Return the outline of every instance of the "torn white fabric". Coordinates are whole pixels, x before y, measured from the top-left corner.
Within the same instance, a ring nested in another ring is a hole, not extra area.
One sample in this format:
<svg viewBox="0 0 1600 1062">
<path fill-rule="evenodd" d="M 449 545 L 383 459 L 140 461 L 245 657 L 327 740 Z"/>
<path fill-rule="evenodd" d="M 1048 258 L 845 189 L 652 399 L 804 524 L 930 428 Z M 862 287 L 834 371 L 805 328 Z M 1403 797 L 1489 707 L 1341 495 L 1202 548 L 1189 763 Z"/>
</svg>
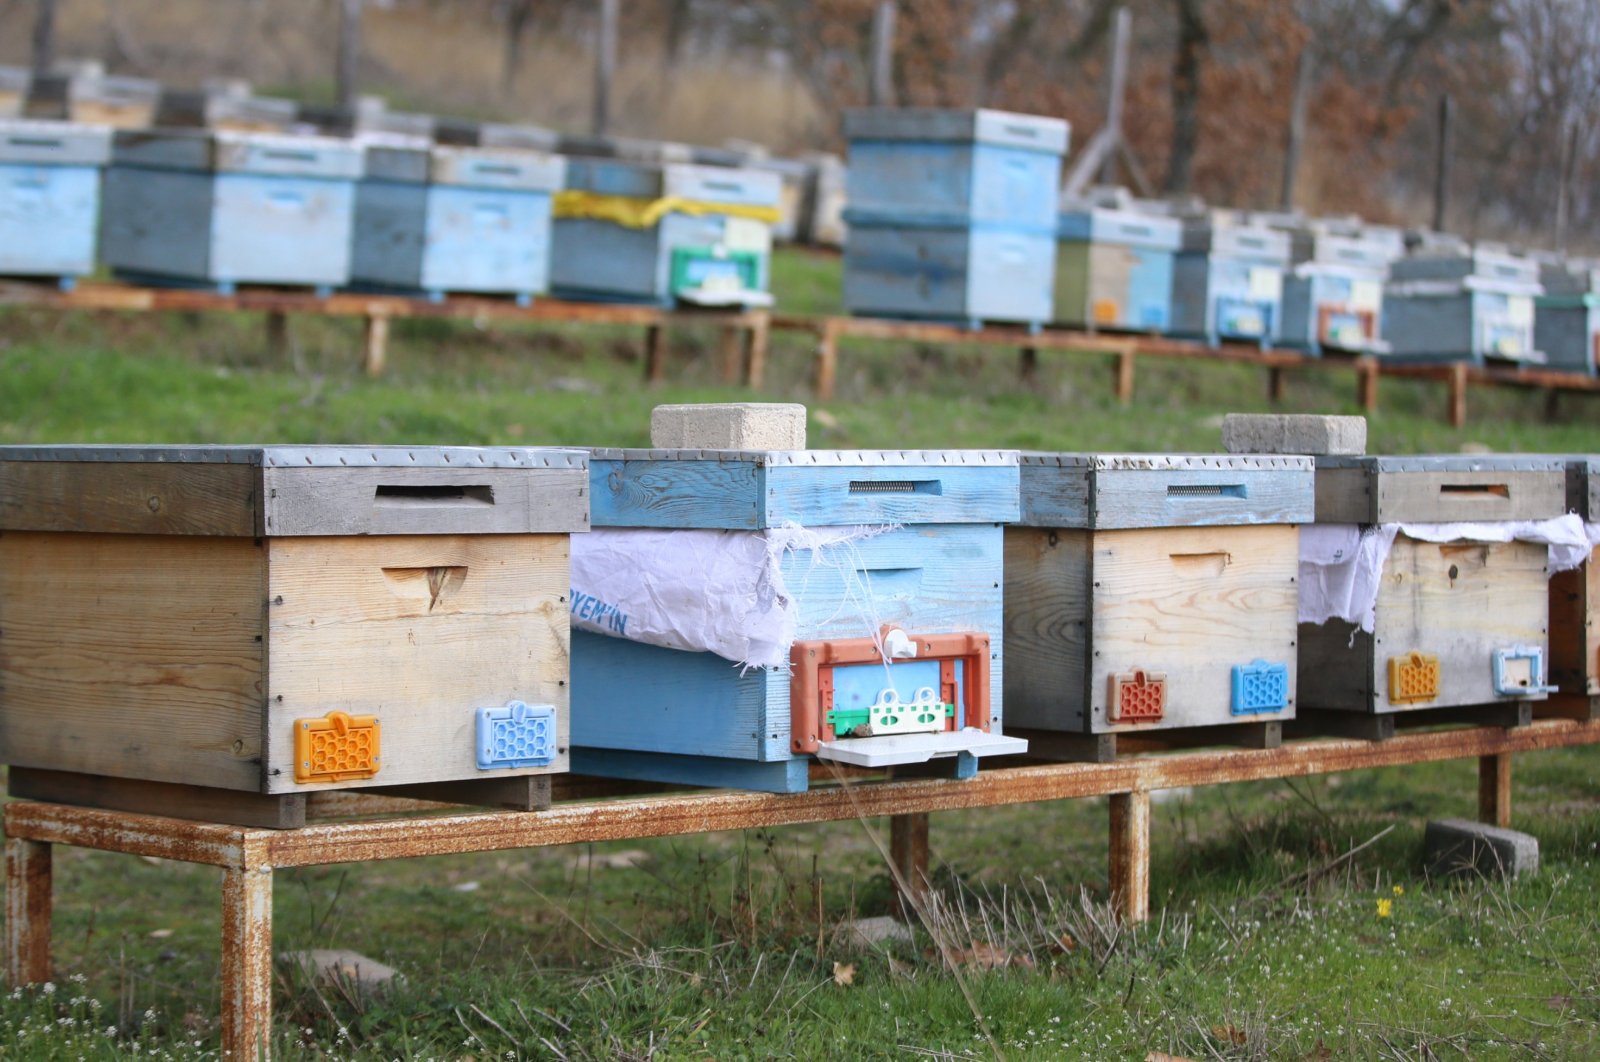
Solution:
<svg viewBox="0 0 1600 1062">
<path fill-rule="evenodd" d="M 1527 541 L 1548 546 L 1551 573 L 1569 570 L 1583 563 L 1600 540 L 1600 525 L 1586 524 L 1578 515 L 1571 514 L 1547 520 L 1480 523 L 1390 524 L 1365 528 L 1351 524 L 1317 524 L 1301 528 L 1299 575 L 1299 622 L 1318 624 L 1337 618 L 1371 633 L 1375 626 L 1375 611 L 1382 573 L 1397 535 L 1402 534 L 1417 540 L 1438 543 Z"/>
<path fill-rule="evenodd" d="M 810 551 L 813 566 L 825 564 L 835 549 L 853 550 L 854 542 L 891 530 L 894 526 L 855 526 L 809 529 L 793 525 L 762 531 L 725 531 L 694 529 L 598 529 L 572 536 L 571 616 L 572 628 L 675 649 L 712 652 L 739 665 L 763 667 L 786 666 L 795 636 L 802 585 L 791 591 L 782 575 L 785 553 Z M 863 636 L 877 631 L 863 623 Z M 847 581 L 846 594 L 857 590 Z"/>
</svg>

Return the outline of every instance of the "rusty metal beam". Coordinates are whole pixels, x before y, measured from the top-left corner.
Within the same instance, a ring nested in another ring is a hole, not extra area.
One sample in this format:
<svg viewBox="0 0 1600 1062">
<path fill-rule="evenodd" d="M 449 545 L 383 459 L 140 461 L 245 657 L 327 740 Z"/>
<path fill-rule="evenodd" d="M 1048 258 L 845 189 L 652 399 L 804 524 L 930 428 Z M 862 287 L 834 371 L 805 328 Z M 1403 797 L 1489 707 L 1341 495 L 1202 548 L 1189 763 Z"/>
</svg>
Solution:
<svg viewBox="0 0 1600 1062">
<path fill-rule="evenodd" d="M 805 793 L 782 795 L 723 791 L 693 792 L 596 802 L 558 803 L 547 811 L 531 813 L 481 812 L 313 825 L 294 831 L 254 830 L 20 801 L 5 805 L 4 822 L 8 837 L 237 867 L 289 867 L 697 833 L 1034 802 L 1492 756 L 1600 742 L 1600 721 L 1545 720 L 1510 729 L 1487 727 L 1406 733 L 1387 741 L 1316 740 L 1288 743 L 1270 750 L 1235 749 L 1134 756 L 1107 763 L 1069 763 L 984 770 L 972 780 L 917 779 L 817 787 Z"/>
<path fill-rule="evenodd" d="M 7 984 L 13 987 L 52 981 L 50 950 L 52 924 L 52 849 L 49 844 L 10 838 L 6 842 L 6 870 L 5 925 L 6 943 L 5 971 Z"/>
<path fill-rule="evenodd" d="M 224 873 L 222 885 L 222 936 L 221 959 L 222 1007 L 221 1026 L 223 1054 L 225 1058 L 259 1060 L 270 1055 L 272 967 L 272 872 L 270 867 L 231 868 Z"/>
<path fill-rule="evenodd" d="M 1150 796 L 1148 791 L 1129 792 L 1110 795 L 1109 838 L 1109 891 L 1112 903 L 1120 918 L 1129 924 L 1148 920 L 1150 885 L 1149 873 L 1150 855 Z"/>
</svg>

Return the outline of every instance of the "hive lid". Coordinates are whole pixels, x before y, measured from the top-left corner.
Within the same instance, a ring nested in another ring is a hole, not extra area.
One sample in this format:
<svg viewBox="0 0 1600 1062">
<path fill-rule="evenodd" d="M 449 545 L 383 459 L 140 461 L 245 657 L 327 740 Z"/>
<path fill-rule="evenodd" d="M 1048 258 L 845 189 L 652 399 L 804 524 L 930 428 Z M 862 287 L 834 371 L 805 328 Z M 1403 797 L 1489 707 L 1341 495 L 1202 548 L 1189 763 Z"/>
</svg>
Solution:
<svg viewBox="0 0 1600 1062">
<path fill-rule="evenodd" d="M 155 131 L 119 131 L 115 137 L 112 158 L 113 164 L 164 169 L 307 177 L 354 179 L 362 176 L 364 148 L 356 142 L 325 137 L 245 132 L 171 129 Z"/>
<path fill-rule="evenodd" d="M 354 535 L 555 532 L 587 528 L 587 453 L 577 449 L 533 448 L 293 446 L 64 446 L 0 446 L 0 530 L 245 536 Z"/>
<path fill-rule="evenodd" d="M 1202 219 L 1186 223 L 1183 232 L 1182 250 L 1189 252 L 1202 252 L 1218 257 L 1229 257 L 1260 260 L 1287 265 L 1290 259 L 1290 243 L 1287 233 L 1257 226 L 1229 223 L 1212 219 Z"/>
<path fill-rule="evenodd" d="M 982 450 L 827 451 L 819 450 L 757 451 L 650 449 L 595 449 L 590 456 L 594 526 L 724 529 L 761 529 L 796 524 L 808 527 L 868 524 L 960 524 L 1008 522 L 1018 516 L 1018 454 L 1014 451 Z"/>
<path fill-rule="evenodd" d="M 1567 512 L 1567 462 L 1563 458 L 1544 455 L 1500 454 L 1490 455 L 1452 454 L 1444 455 L 1317 456 L 1317 522 L 1370 524 L 1521 521 L 1550 519 Z"/>
<path fill-rule="evenodd" d="M 108 127 L 60 121 L 8 120 L 0 122 L 0 162 L 39 165 L 104 165 L 111 156 L 112 130 Z"/>
<path fill-rule="evenodd" d="M 478 148 L 445 146 L 413 147 L 369 146 L 367 150 L 366 175 L 369 179 L 408 183 L 422 183 L 488 189 L 553 192 L 562 188 L 565 179 L 566 161 L 561 157 L 511 149 Z"/>
<path fill-rule="evenodd" d="M 1176 252 L 1182 242 L 1182 224 L 1178 219 L 1140 213 L 1130 210 L 1117 210 L 1091 206 L 1063 210 L 1058 217 L 1057 237 L 1061 239 L 1078 240 Z"/>
<path fill-rule="evenodd" d="M 1308 523 L 1314 518 L 1314 464 L 1310 457 L 1288 455 L 1068 453 L 1032 452 L 1021 455 L 1020 523 L 1027 526 L 1108 530 L 1138 528 Z"/>
<path fill-rule="evenodd" d="M 844 134 L 848 140 L 884 140 L 918 142 L 980 143 L 1033 150 L 1062 156 L 1067 152 L 1070 124 L 1061 119 L 986 109 L 968 110 L 958 109 L 877 107 L 846 110 L 844 114 Z"/>
</svg>

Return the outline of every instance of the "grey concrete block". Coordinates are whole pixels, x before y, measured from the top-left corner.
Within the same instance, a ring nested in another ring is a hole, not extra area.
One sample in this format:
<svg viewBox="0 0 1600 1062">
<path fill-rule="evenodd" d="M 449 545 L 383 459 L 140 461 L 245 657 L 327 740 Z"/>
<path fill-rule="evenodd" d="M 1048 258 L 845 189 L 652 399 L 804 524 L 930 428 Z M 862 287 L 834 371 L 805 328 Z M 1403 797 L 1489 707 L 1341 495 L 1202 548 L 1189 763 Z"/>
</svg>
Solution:
<svg viewBox="0 0 1600 1062">
<path fill-rule="evenodd" d="M 777 403 L 728 403 L 724 404 L 657 405 L 651 414 L 651 444 L 657 448 L 756 450 L 802 450 L 806 448 L 806 406 L 799 404 Z"/>
<path fill-rule="evenodd" d="M 353 951 L 341 949 L 309 949 L 311 950 L 284 953 L 279 960 L 300 968 L 307 976 L 319 979 L 339 981 L 368 993 L 379 990 L 398 980 L 405 980 L 395 969 Z"/>
<path fill-rule="evenodd" d="M 1461 819 L 1429 821 L 1425 833 L 1425 865 L 1429 876 L 1439 877 L 1466 873 L 1492 878 L 1517 878 L 1536 873 L 1539 865 L 1538 838 L 1521 832 Z"/>
<path fill-rule="evenodd" d="M 1308 455 L 1361 455 L 1366 452 L 1367 426 L 1365 417 L 1304 414 L 1228 414 L 1224 419 L 1222 429 L 1223 448 L 1230 453 L 1266 453 Z"/>
</svg>

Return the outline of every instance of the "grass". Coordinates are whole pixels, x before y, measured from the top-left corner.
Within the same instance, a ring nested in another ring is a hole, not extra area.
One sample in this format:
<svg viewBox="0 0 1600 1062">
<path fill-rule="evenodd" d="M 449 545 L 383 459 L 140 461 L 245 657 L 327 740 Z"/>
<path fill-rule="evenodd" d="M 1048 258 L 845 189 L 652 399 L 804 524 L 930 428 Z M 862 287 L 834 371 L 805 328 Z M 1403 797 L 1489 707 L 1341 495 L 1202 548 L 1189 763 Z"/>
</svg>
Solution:
<svg viewBox="0 0 1600 1062">
<path fill-rule="evenodd" d="M 868 945 L 840 931 L 850 919 L 888 909 L 881 821 L 279 872 L 275 908 L 277 950 L 347 947 L 402 970 L 404 982 L 372 996 L 279 966 L 274 1037 L 281 1058 L 1142 1058 L 1153 1049 L 1195 1059 L 1582 1059 L 1600 1056 L 1600 816 L 1594 752 L 1576 749 L 1518 758 L 1516 825 L 1541 837 L 1544 870 L 1518 883 L 1427 881 L 1420 872 L 1421 827 L 1426 818 L 1474 813 L 1474 765 L 1459 763 L 1192 791 L 1154 806 L 1153 923 L 1119 931 L 1107 910 L 1105 802 L 1081 801 L 936 815 L 932 832 L 938 902 L 913 939 Z M 643 444 L 656 402 L 747 397 L 716 384 L 714 334 L 679 335 L 668 387 L 641 389 L 638 333 L 603 329 L 506 329 L 428 321 L 397 323 L 388 376 L 361 378 L 353 322 L 295 319 L 288 352 L 269 351 L 259 319 L 0 312 L 0 441 L 227 441 Z M 204 868 L 66 849 L 57 854 L 56 984 L 0 998 L 0 1058 L 216 1057 L 218 872 Z M 1141 364 L 1138 405 L 1126 410 L 1109 399 L 1109 371 L 1100 359 L 1046 356 L 1037 385 L 1018 388 L 1011 359 L 991 352 L 864 343 L 846 347 L 839 400 L 813 407 L 812 444 L 1214 449 L 1223 412 L 1267 408 L 1260 372 L 1232 365 Z M 1442 388 L 1385 382 L 1374 450 L 1596 450 L 1596 432 L 1581 403 L 1550 419 L 1540 399 L 1511 392 L 1473 392 L 1473 424 L 1458 432 L 1441 423 Z M 780 255 L 775 284 L 787 309 L 836 309 L 836 264 L 827 257 Z M 1285 408 L 1346 411 L 1354 382 L 1340 373 L 1294 375 Z M 770 396 L 804 400 L 809 351 L 799 337 L 776 338 Z"/>
</svg>

